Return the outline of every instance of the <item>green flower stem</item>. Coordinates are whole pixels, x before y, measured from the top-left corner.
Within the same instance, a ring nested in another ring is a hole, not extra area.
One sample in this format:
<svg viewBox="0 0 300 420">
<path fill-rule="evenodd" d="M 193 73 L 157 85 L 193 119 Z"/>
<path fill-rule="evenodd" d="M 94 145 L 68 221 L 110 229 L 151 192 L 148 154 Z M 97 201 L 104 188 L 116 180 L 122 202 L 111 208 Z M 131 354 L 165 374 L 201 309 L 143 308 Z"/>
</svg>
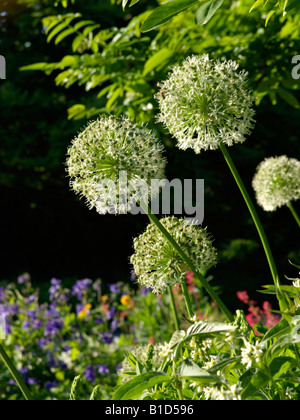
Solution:
<svg viewBox="0 0 300 420">
<path fill-rule="evenodd" d="M 168 289 L 170 298 L 170 302 L 171 310 L 173 317 L 176 330 L 180 330 L 180 325 L 178 316 L 175 304 L 174 296 L 173 294 L 172 287 L 170 286 L 168 286 Z"/>
<path fill-rule="evenodd" d="M 0 355 L 4 363 L 10 372 L 14 379 L 18 385 L 22 393 L 26 400 L 33 400 L 33 399 L 28 389 L 21 376 L 17 370 L 1 344 L 0 345 Z"/>
<path fill-rule="evenodd" d="M 185 281 L 181 281 L 181 286 L 183 293 L 186 305 L 188 312 L 189 317 L 190 319 L 193 318 L 194 314 L 192 307 L 190 296 L 187 285 Z"/>
<path fill-rule="evenodd" d="M 296 211 L 293 205 L 291 204 L 293 203 L 289 203 L 288 206 L 297 223 L 300 228 L 300 220 L 299 216 Z"/>
<path fill-rule="evenodd" d="M 142 208 L 148 216 L 151 222 L 153 222 L 165 237 L 168 241 L 178 253 L 183 260 L 198 279 L 202 285 L 224 314 L 227 318 L 229 322 L 233 322 L 234 318 L 232 314 L 214 290 L 207 281 L 197 269 L 189 257 L 185 253 L 174 239 L 159 221 L 155 215 L 151 211 L 149 207 L 145 202 L 141 202 L 140 204 Z M 182 289 L 183 291 L 188 312 L 191 317 L 193 316 L 193 311 L 191 305 L 189 294 L 187 287 Z"/>
<path fill-rule="evenodd" d="M 268 241 L 262 225 L 253 203 L 240 176 L 236 167 L 225 145 L 221 143 L 220 148 L 229 167 L 235 179 L 242 194 L 250 212 L 258 232 L 265 251 L 266 255 L 270 268 L 274 282 L 279 290 L 280 282 L 277 269 L 275 263 Z"/>
</svg>

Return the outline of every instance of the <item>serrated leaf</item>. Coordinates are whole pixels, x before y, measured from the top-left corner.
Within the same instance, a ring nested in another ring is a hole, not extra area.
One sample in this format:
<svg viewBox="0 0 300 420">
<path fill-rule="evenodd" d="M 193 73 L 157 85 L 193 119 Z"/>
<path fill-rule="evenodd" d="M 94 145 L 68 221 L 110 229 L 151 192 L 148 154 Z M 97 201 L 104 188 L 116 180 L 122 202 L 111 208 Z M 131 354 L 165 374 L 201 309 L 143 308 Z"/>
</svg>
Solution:
<svg viewBox="0 0 300 420">
<path fill-rule="evenodd" d="M 196 382 L 200 382 L 205 384 L 214 383 L 222 383 L 222 381 L 220 377 L 216 375 L 213 375 L 208 371 L 199 367 L 199 366 L 190 359 L 185 359 L 178 368 L 177 371 L 177 375 L 182 378 L 190 380 Z"/>
<path fill-rule="evenodd" d="M 121 386 L 115 393 L 112 398 L 112 400 L 125 400 L 136 399 L 140 397 L 144 391 L 162 383 L 171 381 L 171 378 L 166 374 L 162 372 L 148 372 L 144 374 L 136 377 L 130 381 Z"/>
<path fill-rule="evenodd" d="M 146 20 L 143 24 L 141 28 L 141 32 L 147 32 L 153 29 L 158 27 L 167 22 L 176 15 L 197 3 L 202 0 L 173 0 L 155 9 Z"/>
<path fill-rule="evenodd" d="M 223 4 L 224 0 L 210 0 L 210 1 L 202 5 L 197 11 L 195 15 L 195 20 L 197 25 L 199 26 L 204 25 L 210 21 L 210 20 L 217 11 L 221 6 Z"/>
</svg>

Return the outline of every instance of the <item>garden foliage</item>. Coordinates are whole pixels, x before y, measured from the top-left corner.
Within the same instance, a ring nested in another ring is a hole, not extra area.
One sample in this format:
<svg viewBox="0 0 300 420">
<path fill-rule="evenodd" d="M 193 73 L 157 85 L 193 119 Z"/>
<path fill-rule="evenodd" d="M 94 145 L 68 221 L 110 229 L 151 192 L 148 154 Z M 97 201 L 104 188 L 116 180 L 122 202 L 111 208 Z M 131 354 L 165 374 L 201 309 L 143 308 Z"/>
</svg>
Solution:
<svg viewBox="0 0 300 420">
<path fill-rule="evenodd" d="M 76 11 L 77 1 L 61 0 L 56 5 L 61 12 L 42 17 L 43 30 L 49 44 L 68 46 L 69 52 L 57 61 L 44 61 L 22 67 L 21 71 L 38 70 L 55 77 L 56 85 L 66 87 L 83 86 L 87 93 L 85 103 L 74 104 L 67 110 L 70 121 L 100 115 L 98 120 L 89 124 L 73 142 L 68 152 L 67 165 L 71 187 L 89 200 L 89 205 L 104 213 L 97 194 L 103 174 L 113 183 L 125 167 L 134 182 L 144 180 L 148 185 L 156 172 L 161 177 L 166 161 L 161 156 L 161 140 L 170 145 L 170 133 L 180 149 L 192 148 L 198 155 L 200 149 L 221 151 L 247 205 L 251 217 L 247 222 L 255 225 L 274 283 L 261 285 L 262 293 L 272 295 L 279 306 L 273 311 L 269 302 L 264 302 L 262 309 L 243 292 L 238 292 L 238 298 L 249 307 L 247 315 L 240 309 L 234 314 L 228 309 L 207 271 L 216 263 L 216 254 L 206 230 L 173 217 L 157 219 L 137 191 L 136 184 L 130 184 L 133 200 L 141 205 L 151 222 L 146 231 L 134 240 L 134 254 L 131 259 L 137 282 L 167 296 L 154 296 L 150 290 L 138 288 L 134 295 L 127 284 L 104 285 L 101 281 L 79 280 L 68 290 L 60 280 L 52 279 L 48 298 L 43 302 L 38 290 L 33 290 L 28 273 L 18 278 L 19 287 L 11 284 L 0 289 L 1 312 L 5 330 L 1 333 L 12 363 L 0 345 L 2 359 L 15 378 L 8 381 L 7 370 L 1 370 L 3 398 L 19 399 L 16 381 L 26 398 L 30 387 L 33 397 L 41 399 L 188 400 L 299 400 L 300 348 L 300 279 L 283 279 L 254 203 L 226 147 L 246 141 L 254 127 L 253 101 L 258 109 L 268 100 L 274 106 L 283 101 L 289 107 L 299 109 L 299 79 L 293 76 L 291 62 L 298 52 L 300 8 L 294 0 L 274 1 L 263 0 L 239 2 L 226 0 L 171 0 L 167 2 L 118 1 L 112 0 L 106 4 L 125 13 L 124 26 L 104 25 Z M 291 175 L 288 163 L 298 171 L 299 161 L 284 157 L 260 180 L 257 174 L 253 182 L 259 204 L 269 211 L 286 204 L 300 227 L 300 220 L 293 202 L 300 198 L 300 179 Z M 144 127 L 144 123 L 157 128 L 160 138 Z M 15 375 L 14 365 L 22 376 L 21 380 Z M 154 122 L 164 122 L 165 128 Z M 258 167 L 259 176 L 264 164 Z M 31 8 L 31 1 L 23 0 Z M 278 161 L 270 157 L 266 162 Z M 281 149 L 286 154 L 283 142 Z"/>
</svg>

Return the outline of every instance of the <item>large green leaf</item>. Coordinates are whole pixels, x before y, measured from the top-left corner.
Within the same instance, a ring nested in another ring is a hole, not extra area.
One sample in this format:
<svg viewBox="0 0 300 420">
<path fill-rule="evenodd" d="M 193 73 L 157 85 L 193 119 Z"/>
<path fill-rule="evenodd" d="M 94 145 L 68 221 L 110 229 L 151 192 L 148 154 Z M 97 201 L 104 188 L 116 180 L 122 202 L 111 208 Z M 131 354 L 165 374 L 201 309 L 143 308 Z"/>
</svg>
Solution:
<svg viewBox="0 0 300 420">
<path fill-rule="evenodd" d="M 196 24 L 199 26 L 204 25 L 209 22 L 209 21 L 221 6 L 223 4 L 224 0 L 211 0 L 206 3 L 200 6 L 200 7 L 197 11 L 195 16 Z"/>
<path fill-rule="evenodd" d="M 167 48 L 163 48 L 148 59 L 144 67 L 143 76 L 147 75 L 149 73 L 153 70 L 161 67 L 174 55 L 173 51 Z"/>
<path fill-rule="evenodd" d="M 176 15 L 197 3 L 204 0 L 173 0 L 155 9 L 146 20 L 143 24 L 141 28 L 141 32 L 147 32 L 153 29 L 158 27 L 167 22 Z"/>
<path fill-rule="evenodd" d="M 170 382 L 171 378 L 163 372 L 148 372 L 136 377 L 130 381 L 121 386 L 115 393 L 112 398 L 112 400 L 127 400 L 139 398 L 143 393 L 144 391 L 164 382 Z"/>
<path fill-rule="evenodd" d="M 220 377 L 212 374 L 208 371 L 199 367 L 199 366 L 190 359 L 185 359 L 178 368 L 177 371 L 177 375 L 182 378 L 184 379 L 188 379 L 194 382 L 200 382 L 205 384 L 212 383 L 222 383 L 222 381 Z"/>
<path fill-rule="evenodd" d="M 177 341 L 175 340 L 174 344 L 171 346 L 172 348 L 176 347 L 175 354 L 175 360 L 179 356 L 180 348 L 184 343 L 190 340 L 194 337 L 198 337 L 202 339 L 210 338 L 211 337 L 215 337 L 219 335 L 223 335 L 230 331 L 234 330 L 236 327 L 219 322 L 211 322 L 201 321 L 194 324 L 188 329 L 186 334 L 182 338 Z"/>
<path fill-rule="evenodd" d="M 246 400 L 247 399 L 257 393 L 260 389 L 264 387 L 269 383 L 270 379 L 263 371 L 259 370 L 253 375 L 253 376 L 247 386 L 245 387 L 241 393 L 242 399 Z"/>
</svg>

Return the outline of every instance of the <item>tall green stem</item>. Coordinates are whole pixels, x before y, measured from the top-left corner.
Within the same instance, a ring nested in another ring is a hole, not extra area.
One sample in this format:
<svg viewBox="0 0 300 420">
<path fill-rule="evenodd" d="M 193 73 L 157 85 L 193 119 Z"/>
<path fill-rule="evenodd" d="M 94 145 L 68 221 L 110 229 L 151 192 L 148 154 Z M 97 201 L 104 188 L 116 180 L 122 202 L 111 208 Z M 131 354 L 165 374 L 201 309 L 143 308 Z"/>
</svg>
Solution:
<svg viewBox="0 0 300 420">
<path fill-rule="evenodd" d="M 292 206 L 292 202 L 291 204 L 290 202 L 288 206 L 298 225 L 300 228 L 300 219 L 293 205 Z"/>
<path fill-rule="evenodd" d="M 173 293 L 172 288 L 170 285 L 168 288 L 169 291 L 170 301 L 171 310 L 173 317 L 176 330 L 180 330 L 180 325 L 178 315 L 176 309 L 174 297 Z"/>
<path fill-rule="evenodd" d="M 193 318 L 194 314 L 194 312 L 192 308 L 192 305 L 188 289 L 186 282 L 182 281 L 180 284 L 183 292 L 184 298 L 188 313 L 190 319 Z"/>
<path fill-rule="evenodd" d="M 145 202 L 139 203 L 148 216 L 151 222 L 153 222 L 161 232 L 167 240 L 170 243 L 190 269 L 198 279 L 202 285 L 224 314 L 231 323 L 234 319 L 231 313 L 224 303 L 220 298 L 201 273 L 199 273 L 193 262 L 191 260 L 185 253 L 174 239 L 159 221 L 156 216 L 152 213 L 149 207 Z M 184 294 L 188 312 L 191 317 L 193 316 L 193 311 L 191 306 L 190 299 L 187 287 L 183 287 L 183 294 Z"/>
<path fill-rule="evenodd" d="M 269 265 L 275 285 L 276 285 L 279 290 L 280 282 L 278 273 L 272 253 L 265 233 L 262 225 L 253 203 L 239 174 L 235 165 L 232 160 L 230 155 L 227 149 L 224 144 L 220 144 L 220 148 L 229 167 L 233 175 L 242 194 L 247 205 L 256 227 L 260 237 Z"/>
<path fill-rule="evenodd" d="M 22 393 L 26 400 L 33 400 L 33 399 L 27 387 L 18 371 L 16 369 L 14 365 L 2 346 L 0 343 L 0 355 L 4 363 L 10 372 L 14 379 L 18 385 Z"/>
</svg>

